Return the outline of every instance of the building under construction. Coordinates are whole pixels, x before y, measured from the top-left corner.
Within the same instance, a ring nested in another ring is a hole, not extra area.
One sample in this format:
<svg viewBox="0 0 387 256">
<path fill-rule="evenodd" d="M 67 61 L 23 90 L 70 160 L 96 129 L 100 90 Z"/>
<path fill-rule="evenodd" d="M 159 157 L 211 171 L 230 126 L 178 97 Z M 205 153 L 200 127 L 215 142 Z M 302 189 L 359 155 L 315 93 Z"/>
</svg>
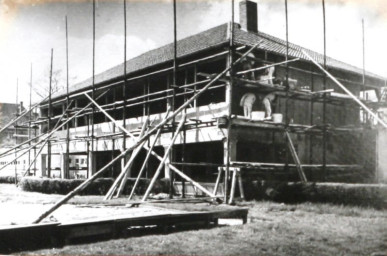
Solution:
<svg viewBox="0 0 387 256">
<path fill-rule="evenodd" d="M 52 95 L 39 105 L 41 118 L 34 123 L 41 125 L 41 132 L 51 135 L 42 148 L 40 156 L 34 155 L 38 160 L 37 170 L 45 177 L 78 178 L 89 178 L 104 167 L 108 166 L 101 175 L 105 177 L 119 177 L 125 170 L 125 177 L 140 177 L 152 178 L 156 172 L 164 172 L 163 177 L 171 178 L 177 184 L 184 180 L 182 174 L 197 182 L 220 184 L 223 171 L 241 180 L 250 177 L 257 179 L 365 182 L 383 180 L 383 161 L 387 152 L 383 152 L 382 146 L 386 139 L 383 120 L 379 120 L 377 111 L 384 101 L 385 78 L 258 31 L 256 2 L 242 1 L 240 5 L 240 23 L 227 23 L 150 51 L 95 76 L 64 91 Z M 128 154 L 120 161 L 107 165 L 126 150 Z M 371 95 L 376 95 L 376 100 L 371 99 Z"/>
</svg>

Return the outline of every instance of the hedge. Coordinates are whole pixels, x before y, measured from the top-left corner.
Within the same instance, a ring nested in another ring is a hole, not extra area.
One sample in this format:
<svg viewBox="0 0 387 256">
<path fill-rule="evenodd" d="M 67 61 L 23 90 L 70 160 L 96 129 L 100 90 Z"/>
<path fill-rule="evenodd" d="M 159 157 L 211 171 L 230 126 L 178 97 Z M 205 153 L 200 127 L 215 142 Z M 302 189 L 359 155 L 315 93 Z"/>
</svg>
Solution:
<svg viewBox="0 0 387 256">
<path fill-rule="evenodd" d="M 256 181 L 251 181 L 244 185 L 246 197 L 250 199 L 256 199 L 260 200 L 264 199 L 287 203 L 316 202 L 361 206 L 378 208 L 382 209 L 387 208 L 387 184 L 358 184 L 336 183 L 312 183 L 290 182 L 278 182 Z"/>
<path fill-rule="evenodd" d="M 0 184 L 2 183 L 15 184 L 15 176 L 0 176 Z M 19 176 L 17 177 L 18 181 L 20 181 L 21 177 Z"/>
<path fill-rule="evenodd" d="M 387 184 L 357 184 L 335 183 L 314 183 L 286 182 L 279 182 L 259 180 L 244 181 L 244 187 L 246 199 L 266 200 L 270 200 L 287 203 L 316 202 L 373 207 L 378 208 L 387 208 Z M 23 191 L 39 192 L 49 194 L 67 194 L 81 184 L 85 180 L 77 179 L 73 180 L 63 179 L 53 179 L 43 178 L 25 177 L 20 181 L 19 185 Z M 114 178 L 99 178 L 87 186 L 80 194 L 83 195 L 105 195 L 114 182 Z M 152 193 L 168 193 L 169 189 L 169 179 L 160 179 L 155 184 Z M 136 189 L 136 194 L 140 195 L 144 194 L 150 182 L 150 179 L 141 179 Z M 123 194 L 127 195 L 131 192 L 135 179 L 128 179 Z"/>
<path fill-rule="evenodd" d="M 21 180 L 19 184 L 20 188 L 24 191 L 45 193 L 48 194 L 67 194 L 73 190 L 82 183 L 84 182 L 84 179 L 56 179 L 42 178 L 26 177 Z M 105 195 L 114 182 L 114 178 L 99 178 L 94 181 L 88 185 L 85 189 L 80 192 L 81 195 Z M 169 189 L 169 180 L 165 179 L 161 179 L 156 182 L 152 190 L 152 193 L 168 193 Z M 136 188 L 135 193 L 138 194 L 144 194 L 150 182 L 150 179 L 140 179 L 139 183 Z M 135 179 L 128 179 L 123 192 L 124 195 L 129 195 L 134 185 Z"/>
</svg>

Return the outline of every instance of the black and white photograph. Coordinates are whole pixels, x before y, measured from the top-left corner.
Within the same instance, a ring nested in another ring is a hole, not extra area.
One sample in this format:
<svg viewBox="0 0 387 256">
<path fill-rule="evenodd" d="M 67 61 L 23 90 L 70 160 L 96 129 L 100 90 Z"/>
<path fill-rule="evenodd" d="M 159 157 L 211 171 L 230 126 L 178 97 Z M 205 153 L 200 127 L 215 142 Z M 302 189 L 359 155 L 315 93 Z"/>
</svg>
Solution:
<svg viewBox="0 0 387 256">
<path fill-rule="evenodd" d="M 382 0 L 5 0 L 0 0 L 0 255 L 316 255 L 387 256 L 387 2 Z"/>
</svg>

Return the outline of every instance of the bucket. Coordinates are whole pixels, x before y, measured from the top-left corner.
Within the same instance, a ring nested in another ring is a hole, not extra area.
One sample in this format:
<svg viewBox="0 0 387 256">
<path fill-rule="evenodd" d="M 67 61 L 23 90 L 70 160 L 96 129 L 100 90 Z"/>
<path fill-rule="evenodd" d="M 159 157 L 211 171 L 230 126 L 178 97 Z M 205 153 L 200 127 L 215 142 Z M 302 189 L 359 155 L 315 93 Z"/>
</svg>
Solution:
<svg viewBox="0 0 387 256">
<path fill-rule="evenodd" d="M 274 113 L 273 115 L 272 113 L 272 118 L 274 123 L 282 123 L 283 119 L 283 115 L 279 113 Z"/>
<path fill-rule="evenodd" d="M 263 111 L 253 111 L 251 115 L 252 117 L 252 119 L 257 120 L 263 120 L 265 116 L 265 112 Z"/>
</svg>

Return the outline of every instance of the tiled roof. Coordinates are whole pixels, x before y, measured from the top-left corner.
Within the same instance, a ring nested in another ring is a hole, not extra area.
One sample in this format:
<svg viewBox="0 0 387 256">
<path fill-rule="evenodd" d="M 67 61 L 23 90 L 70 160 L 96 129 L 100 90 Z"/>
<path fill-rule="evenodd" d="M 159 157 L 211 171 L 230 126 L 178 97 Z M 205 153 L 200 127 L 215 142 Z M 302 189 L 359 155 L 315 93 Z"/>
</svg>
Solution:
<svg viewBox="0 0 387 256">
<path fill-rule="evenodd" d="M 177 56 L 182 57 L 228 42 L 229 38 L 228 28 L 228 24 L 224 24 L 210 29 L 183 39 L 179 40 L 177 46 Z M 235 28 L 234 40 L 237 43 L 248 45 L 254 45 L 259 42 L 258 48 L 266 51 L 278 53 L 284 55 L 286 54 L 286 41 L 261 32 L 257 33 L 242 31 L 236 23 Z M 127 61 L 127 75 L 134 72 L 173 60 L 173 45 L 172 43 L 147 52 Z M 124 62 L 95 76 L 95 85 L 118 77 L 123 76 Z M 308 61 L 308 58 L 303 54 L 301 50 L 305 50 L 320 63 L 323 63 L 323 55 L 294 44 L 289 43 L 289 56 L 303 59 Z M 328 67 L 335 68 L 357 73 L 362 74 L 362 69 L 340 61 L 327 57 L 327 63 Z M 85 88 L 90 87 L 93 79 L 89 79 L 70 87 L 70 93 Z M 58 91 L 53 97 L 65 96 L 66 91 Z M 366 75 L 374 78 L 383 79 L 383 77 L 367 72 Z"/>
<path fill-rule="evenodd" d="M 181 57 L 210 48 L 211 47 L 227 42 L 227 34 L 228 28 L 227 24 L 224 24 L 178 41 L 177 50 L 177 56 Z M 169 44 L 147 52 L 127 61 L 126 66 L 127 74 L 147 68 L 155 65 L 164 63 L 173 60 L 173 44 Z M 124 62 L 95 76 L 95 84 L 110 80 L 122 76 L 124 72 Z M 92 83 L 92 78 L 88 79 L 69 88 L 71 92 L 90 86 Z M 52 97 L 57 97 L 65 95 L 65 91 L 59 91 Z"/>
<path fill-rule="evenodd" d="M 258 48 L 266 51 L 278 53 L 282 55 L 286 55 L 286 41 L 262 32 L 257 33 L 247 32 L 240 29 L 235 29 L 235 41 L 238 43 L 252 46 L 259 42 Z M 313 57 L 318 63 L 323 64 L 324 60 L 324 55 L 305 48 L 295 44 L 289 42 L 289 51 L 288 53 L 290 57 L 298 58 L 309 61 L 309 58 L 302 53 L 302 50 L 306 51 L 309 55 Z M 327 56 L 327 66 L 333 68 L 340 69 L 346 71 L 362 74 L 363 70 L 357 67 L 334 59 Z M 366 72 L 366 75 L 375 78 L 385 80 L 382 76 L 377 75 L 370 72 Z"/>
</svg>

